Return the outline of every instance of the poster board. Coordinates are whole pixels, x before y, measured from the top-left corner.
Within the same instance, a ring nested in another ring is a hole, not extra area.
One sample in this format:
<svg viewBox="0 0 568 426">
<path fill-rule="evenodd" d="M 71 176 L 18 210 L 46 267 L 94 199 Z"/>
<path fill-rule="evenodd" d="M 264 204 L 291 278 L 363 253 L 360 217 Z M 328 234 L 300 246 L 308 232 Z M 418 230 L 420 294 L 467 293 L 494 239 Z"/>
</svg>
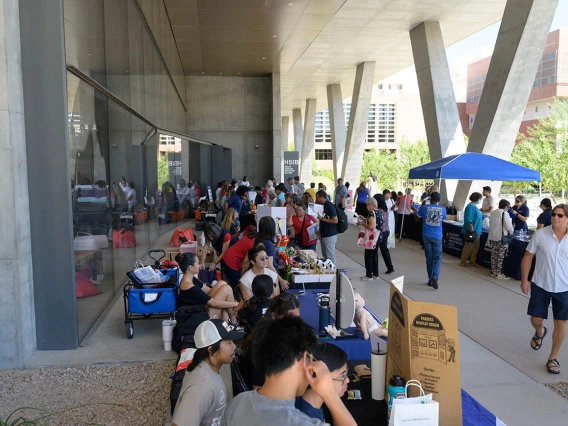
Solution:
<svg viewBox="0 0 568 426">
<path fill-rule="evenodd" d="M 286 235 L 286 207 L 271 207 L 267 205 L 258 205 L 256 212 L 256 218 L 257 230 L 260 219 L 265 216 L 271 216 L 275 220 L 277 228 L 279 228 L 281 235 Z"/>
<path fill-rule="evenodd" d="M 294 178 L 295 176 L 299 176 L 300 160 L 300 153 L 297 151 L 285 151 L 284 154 L 283 164 L 284 176 L 284 182 L 287 182 L 290 177 Z"/>
<path fill-rule="evenodd" d="M 406 381 L 412 379 L 420 381 L 425 392 L 433 394 L 433 399 L 440 403 L 440 426 L 462 426 L 462 411 L 460 373 L 460 358 L 457 316 L 457 309 L 453 306 L 408 300 L 397 288 L 394 284 L 391 284 L 389 310 L 389 334 L 387 346 L 386 388 L 390 378 L 397 373 Z M 417 392 L 412 389 L 410 396 L 417 396 Z"/>
</svg>

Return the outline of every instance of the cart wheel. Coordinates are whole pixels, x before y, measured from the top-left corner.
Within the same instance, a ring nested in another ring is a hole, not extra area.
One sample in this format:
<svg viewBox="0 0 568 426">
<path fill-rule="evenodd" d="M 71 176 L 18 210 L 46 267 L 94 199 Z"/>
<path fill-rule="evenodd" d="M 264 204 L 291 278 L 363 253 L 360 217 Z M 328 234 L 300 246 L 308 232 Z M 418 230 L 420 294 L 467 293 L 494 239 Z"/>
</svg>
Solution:
<svg viewBox="0 0 568 426">
<path fill-rule="evenodd" d="M 131 322 L 125 322 L 126 335 L 128 339 L 132 339 L 134 334 L 134 331 L 133 322 L 129 321 Z"/>
</svg>

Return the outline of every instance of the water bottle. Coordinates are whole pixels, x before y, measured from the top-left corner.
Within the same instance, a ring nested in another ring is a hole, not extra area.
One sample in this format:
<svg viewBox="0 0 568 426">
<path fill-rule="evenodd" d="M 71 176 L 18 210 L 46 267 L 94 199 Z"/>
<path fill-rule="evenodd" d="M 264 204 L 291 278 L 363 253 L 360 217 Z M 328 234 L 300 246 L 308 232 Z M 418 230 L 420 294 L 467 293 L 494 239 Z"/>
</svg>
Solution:
<svg viewBox="0 0 568 426">
<path fill-rule="evenodd" d="M 393 399 L 406 399 L 405 383 L 404 379 L 397 375 L 393 375 L 389 381 L 388 392 L 388 398 L 387 402 L 388 406 L 387 419 L 387 423 L 389 422 L 392 409 Z"/>
<path fill-rule="evenodd" d="M 323 334 L 327 333 L 326 328 L 330 322 L 330 307 L 329 305 L 330 301 L 329 297 L 324 296 L 320 298 L 319 317 L 319 333 Z"/>
</svg>

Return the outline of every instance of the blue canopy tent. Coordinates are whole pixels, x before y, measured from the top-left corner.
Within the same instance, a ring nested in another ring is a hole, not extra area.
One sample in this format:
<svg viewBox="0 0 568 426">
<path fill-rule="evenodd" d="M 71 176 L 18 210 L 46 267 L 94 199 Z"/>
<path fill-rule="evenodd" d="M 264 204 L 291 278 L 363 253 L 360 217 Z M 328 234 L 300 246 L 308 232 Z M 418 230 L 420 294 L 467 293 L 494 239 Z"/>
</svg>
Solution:
<svg viewBox="0 0 568 426">
<path fill-rule="evenodd" d="M 429 179 L 438 180 L 438 185 L 441 189 L 441 179 L 485 180 L 496 181 L 518 181 L 541 182 L 540 172 L 532 170 L 487 154 L 469 152 L 446 157 L 411 169 L 409 173 L 409 179 Z M 402 238 L 403 221 L 400 234 Z"/>
<path fill-rule="evenodd" d="M 498 158 L 491 155 L 470 152 L 466 153 L 450 156 L 416 167 L 410 170 L 409 175 L 409 179 L 434 179 L 436 180 L 445 179 L 482 180 L 507 181 L 541 181 L 540 172 L 535 171 Z"/>
</svg>

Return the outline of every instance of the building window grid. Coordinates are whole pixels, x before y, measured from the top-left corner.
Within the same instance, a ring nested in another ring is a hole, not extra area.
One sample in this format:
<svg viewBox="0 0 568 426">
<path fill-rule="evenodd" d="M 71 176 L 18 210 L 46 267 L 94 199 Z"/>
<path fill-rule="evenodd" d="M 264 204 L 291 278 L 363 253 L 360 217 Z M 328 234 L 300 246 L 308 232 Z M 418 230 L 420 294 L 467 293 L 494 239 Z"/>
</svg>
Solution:
<svg viewBox="0 0 568 426">
<path fill-rule="evenodd" d="M 315 159 L 318 160 L 332 160 L 332 149 L 315 149 Z"/>
</svg>

